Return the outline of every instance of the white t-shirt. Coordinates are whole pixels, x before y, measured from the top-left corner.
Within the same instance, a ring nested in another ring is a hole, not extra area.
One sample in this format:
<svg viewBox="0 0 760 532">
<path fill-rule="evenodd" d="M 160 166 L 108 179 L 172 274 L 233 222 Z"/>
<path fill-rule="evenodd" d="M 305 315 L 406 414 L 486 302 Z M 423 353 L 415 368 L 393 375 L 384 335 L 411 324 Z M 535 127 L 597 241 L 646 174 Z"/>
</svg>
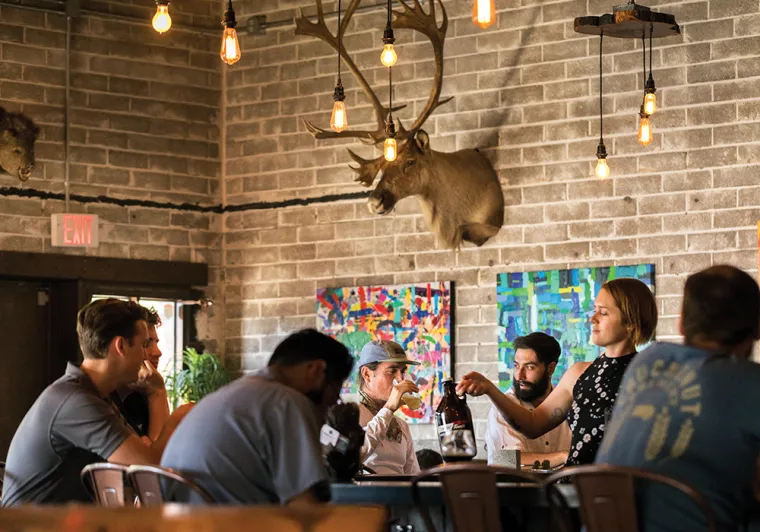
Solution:
<svg viewBox="0 0 760 532">
<path fill-rule="evenodd" d="M 401 442 L 392 441 L 387 439 L 386 434 L 389 425 L 394 415 L 390 409 L 382 407 L 374 417 L 364 404 L 360 404 L 360 425 L 365 428 L 365 440 L 361 450 L 362 463 L 379 474 L 395 474 L 416 475 L 420 471 L 408 425 L 404 420 L 397 418 L 402 435 Z"/>
<path fill-rule="evenodd" d="M 496 407 L 492 406 L 488 415 L 486 435 L 486 444 L 489 464 L 493 463 L 492 450 L 513 450 L 518 449 L 526 453 L 549 453 L 562 451 L 566 452 L 570 450 L 572 435 L 566 420 L 560 425 L 538 438 L 530 439 L 509 424 Z M 505 395 L 512 400 L 531 411 L 535 408 L 532 403 L 520 400 L 515 396 L 512 388 Z"/>
</svg>

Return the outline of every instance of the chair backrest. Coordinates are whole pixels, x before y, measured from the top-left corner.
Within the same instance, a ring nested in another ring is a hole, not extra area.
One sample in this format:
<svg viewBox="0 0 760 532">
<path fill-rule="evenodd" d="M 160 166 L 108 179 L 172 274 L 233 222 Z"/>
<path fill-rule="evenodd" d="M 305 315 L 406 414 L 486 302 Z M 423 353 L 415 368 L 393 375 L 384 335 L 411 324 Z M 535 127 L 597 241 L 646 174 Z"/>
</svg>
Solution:
<svg viewBox="0 0 760 532">
<path fill-rule="evenodd" d="M 426 505 L 422 500 L 418 484 L 423 481 L 440 480 L 447 508 L 450 512 L 455 532 L 498 532 L 502 531 L 497 484 L 497 475 L 508 476 L 510 481 L 532 483 L 542 486 L 541 480 L 533 474 L 516 469 L 478 464 L 463 464 L 459 465 L 444 465 L 427 470 L 412 479 L 413 500 L 421 515 L 429 532 L 435 532 L 435 528 Z"/>
<path fill-rule="evenodd" d="M 640 479 L 648 482 L 664 484 L 680 491 L 689 497 L 697 506 L 703 514 L 709 532 L 716 531 L 715 515 L 706 498 L 692 487 L 685 483 L 664 475 L 641 469 L 600 464 L 569 467 L 549 477 L 546 481 L 546 486 L 549 490 L 561 479 L 573 479 L 580 505 L 581 518 L 588 532 L 635 532 L 639 531 L 636 503 L 636 493 L 635 480 Z M 559 491 L 548 492 L 549 504 L 556 505 L 558 501 Z"/>
<path fill-rule="evenodd" d="M 139 465 L 133 465 L 128 468 L 127 475 L 132 486 L 136 491 L 142 507 L 152 507 L 162 505 L 165 501 L 164 492 L 162 488 L 162 480 L 173 489 L 179 485 L 196 494 L 206 503 L 213 503 L 212 497 L 199 486 L 175 470 L 155 466 Z"/>
<path fill-rule="evenodd" d="M 121 507 L 125 506 L 125 480 L 127 471 L 127 467 L 122 465 L 107 463 L 95 463 L 87 465 L 83 468 L 80 474 L 81 479 L 93 499 L 98 505 L 106 507 Z"/>
</svg>

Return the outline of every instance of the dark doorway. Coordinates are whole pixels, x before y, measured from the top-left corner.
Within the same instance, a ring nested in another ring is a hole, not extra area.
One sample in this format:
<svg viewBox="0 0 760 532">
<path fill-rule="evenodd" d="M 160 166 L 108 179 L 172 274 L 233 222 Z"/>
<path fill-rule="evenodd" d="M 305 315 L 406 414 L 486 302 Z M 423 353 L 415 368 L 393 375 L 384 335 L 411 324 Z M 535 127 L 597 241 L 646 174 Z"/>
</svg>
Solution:
<svg viewBox="0 0 760 532">
<path fill-rule="evenodd" d="M 12 437 L 25 414 L 45 387 L 63 375 L 67 361 L 79 363 L 80 356 L 76 334 L 76 316 L 79 308 L 90 301 L 94 294 L 110 294 L 176 300 L 197 299 L 201 294 L 195 287 L 205 287 L 208 281 L 208 268 L 206 264 L 135 260 L 5 251 L 0 250 L 0 338 L 3 342 L 0 351 L 0 459 L 4 461 Z M 190 312 L 184 318 L 188 340 L 193 340 L 192 316 Z"/>
<path fill-rule="evenodd" d="M 0 350 L 0 361 L 2 365 L 0 372 L 0 460 L 4 459 L 15 431 L 28 410 L 50 381 L 52 367 L 56 364 L 51 360 L 49 334 L 50 307 L 48 286 L 42 282 L 0 280 L 0 322 L 3 332 L 3 341 Z"/>
</svg>

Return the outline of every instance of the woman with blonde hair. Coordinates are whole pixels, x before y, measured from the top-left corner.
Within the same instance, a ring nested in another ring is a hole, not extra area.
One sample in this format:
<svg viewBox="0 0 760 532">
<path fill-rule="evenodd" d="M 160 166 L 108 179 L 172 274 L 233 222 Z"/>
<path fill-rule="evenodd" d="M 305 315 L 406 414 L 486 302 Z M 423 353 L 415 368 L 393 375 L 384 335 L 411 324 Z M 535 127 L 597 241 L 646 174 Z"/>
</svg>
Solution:
<svg viewBox="0 0 760 532">
<path fill-rule="evenodd" d="M 457 394 L 487 395 L 493 404 L 512 425 L 529 438 L 536 438 L 553 429 L 567 419 L 572 435 L 572 442 L 566 465 L 575 465 L 593 463 L 614 405 L 625 370 L 636 354 L 636 346 L 646 344 L 654 337 L 657 321 L 657 307 L 653 294 L 643 282 L 629 277 L 609 281 L 603 285 L 595 301 L 593 314 L 590 319 L 592 343 L 604 349 L 603 353 L 592 362 L 579 362 L 568 368 L 558 384 L 544 401 L 535 410 L 528 410 L 505 396 L 493 383 L 481 374 L 473 372 L 464 376 L 457 387 Z"/>
</svg>

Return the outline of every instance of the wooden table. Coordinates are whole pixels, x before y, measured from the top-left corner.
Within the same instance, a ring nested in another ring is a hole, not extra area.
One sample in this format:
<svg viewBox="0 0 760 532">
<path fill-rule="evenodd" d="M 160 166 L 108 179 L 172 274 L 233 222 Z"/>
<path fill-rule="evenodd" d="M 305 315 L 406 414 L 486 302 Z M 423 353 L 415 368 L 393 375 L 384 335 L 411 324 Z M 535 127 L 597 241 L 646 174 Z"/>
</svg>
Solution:
<svg viewBox="0 0 760 532">
<path fill-rule="evenodd" d="M 350 532 L 360 531 L 385 532 L 387 511 L 381 507 L 327 505 L 310 509 L 296 510 L 279 506 L 216 506 L 185 506 L 169 504 L 159 508 L 136 508 L 132 507 L 111 509 L 94 506 L 73 505 L 67 506 L 27 506 L 0 510 L 0 532 L 233 532 L 254 531 L 277 532 Z"/>
</svg>

